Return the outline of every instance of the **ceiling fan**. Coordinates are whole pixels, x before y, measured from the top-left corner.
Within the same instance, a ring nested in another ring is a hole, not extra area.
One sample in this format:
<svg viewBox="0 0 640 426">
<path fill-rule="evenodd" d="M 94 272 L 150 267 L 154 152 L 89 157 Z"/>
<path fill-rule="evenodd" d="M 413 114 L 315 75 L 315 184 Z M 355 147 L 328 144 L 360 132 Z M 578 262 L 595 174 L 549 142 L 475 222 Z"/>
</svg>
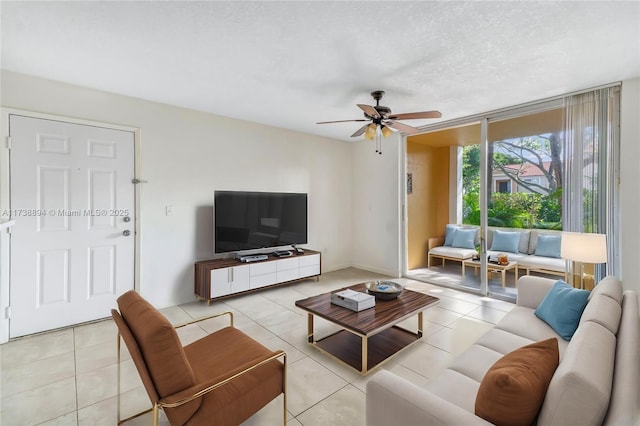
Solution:
<svg viewBox="0 0 640 426">
<path fill-rule="evenodd" d="M 380 101 L 386 92 L 379 90 L 371 92 L 371 95 L 376 102 L 375 106 L 360 104 L 356 105 L 363 110 L 365 119 L 344 120 L 319 122 L 316 124 L 322 124 L 346 122 L 371 122 L 364 125 L 351 135 L 351 137 L 357 137 L 364 134 L 365 138 L 369 140 L 376 139 L 376 152 L 381 153 L 381 141 L 380 134 L 385 137 L 389 136 L 393 133 L 391 128 L 401 131 L 410 135 L 420 132 L 418 128 L 397 122 L 397 120 L 426 119 L 439 118 L 443 115 L 438 111 L 427 111 L 398 114 L 394 114 L 389 107 L 380 105 Z"/>
</svg>

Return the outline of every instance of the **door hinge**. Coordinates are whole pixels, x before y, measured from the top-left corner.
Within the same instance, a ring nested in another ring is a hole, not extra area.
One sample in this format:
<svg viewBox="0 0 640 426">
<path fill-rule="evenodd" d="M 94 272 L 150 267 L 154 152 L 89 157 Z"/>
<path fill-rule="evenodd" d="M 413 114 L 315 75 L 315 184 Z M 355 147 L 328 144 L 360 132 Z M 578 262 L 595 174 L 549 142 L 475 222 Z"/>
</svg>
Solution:
<svg viewBox="0 0 640 426">
<path fill-rule="evenodd" d="M 7 306 L 5 310 L 5 315 L 6 319 L 11 319 L 11 306 Z"/>
<path fill-rule="evenodd" d="M 10 149 L 12 148 L 12 140 L 11 136 L 8 136 L 7 139 L 7 148 Z"/>
</svg>

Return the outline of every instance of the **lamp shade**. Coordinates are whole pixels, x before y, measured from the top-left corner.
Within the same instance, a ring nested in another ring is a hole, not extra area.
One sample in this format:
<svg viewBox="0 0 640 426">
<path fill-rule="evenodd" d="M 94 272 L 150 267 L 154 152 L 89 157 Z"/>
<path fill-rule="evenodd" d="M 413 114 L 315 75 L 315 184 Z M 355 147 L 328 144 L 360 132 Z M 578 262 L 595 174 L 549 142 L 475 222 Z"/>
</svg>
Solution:
<svg viewBox="0 0 640 426">
<path fill-rule="evenodd" d="M 365 138 L 369 140 L 373 140 L 376 134 L 377 129 L 377 125 L 373 123 L 369 125 L 368 125 L 365 131 L 365 135 L 364 133 Z"/>
<path fill-rule="evenodd" d="M 394 133 L 393 132 L 390 128 L 384 125 L 381 126 L 381 131 L 384 136 L 385 137 L 387 137 Z"/>
<path fill-rule="evenodd" d="M 607 262 L 607 257 L 606 234 L 566 232 L 563 231 L 561 241 L 561 257 L 573 261 L 585 263 L 590 263 L 594 264 Z"/>
</svg>

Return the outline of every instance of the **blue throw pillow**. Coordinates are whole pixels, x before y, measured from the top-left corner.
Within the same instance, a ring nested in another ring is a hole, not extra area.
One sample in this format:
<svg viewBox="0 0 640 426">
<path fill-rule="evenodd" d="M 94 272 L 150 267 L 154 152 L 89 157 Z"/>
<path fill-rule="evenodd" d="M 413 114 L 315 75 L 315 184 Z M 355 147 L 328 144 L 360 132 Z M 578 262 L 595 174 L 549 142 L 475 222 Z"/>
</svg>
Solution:
<svg viewBox="0 0 640 426">
<path fill-rule="evenodd" d="M 451 245 L 452 247 L 463 248 L 475 249 L 475 237 L 478 229 L 472 228 L 456 228 L 453 233 L 452 243 Z"/>
<path fill-rule="evenodd" d="M 446 225 L 445 238 L 444 246 L 451 246 L 453 241 L 453 235 L 455 230 L 459 228 L 459 226 L 451 224 L 447 224 L 449 225 Z"/>
<path fill-rule="evenodd" d="M 492 245 L 490 249 L 492 251 L 498 251 L 505 252 L 518 253 L 518 248 L 520 240 L 521 232 L 509 232 L 505 231 L 495 230 L 493 237 Z"/>
<path fill-rule="evenodd" d="M 547 235 L 539 234 L 536 245 L 535 255 L 547 257 L 560 258 L 561 244 L 561 235 Z"/>
<path fill-rule="evenodd" d="M 569 341 L 577 328 L 583 311 L 588 301 L 590 291 L 584 290 L 576 289 L 561 280 L 558 280 L 544 298 L 534 313 L 537 317 L 544 321 L 560 335 L 564 339 Z"/>
</svg>

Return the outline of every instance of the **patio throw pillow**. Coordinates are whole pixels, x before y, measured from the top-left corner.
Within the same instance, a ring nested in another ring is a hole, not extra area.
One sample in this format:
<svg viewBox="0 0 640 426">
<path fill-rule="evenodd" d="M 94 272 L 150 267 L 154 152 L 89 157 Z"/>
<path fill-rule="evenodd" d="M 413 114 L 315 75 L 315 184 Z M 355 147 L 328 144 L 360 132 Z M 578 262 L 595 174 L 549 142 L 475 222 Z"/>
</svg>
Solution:
<svg viewBox="0 0 640 426">
<path fill-rule="evenodd" d="M 537 317 L 544 321 L 565 340 L 569 341 L 577 328 L 582 314 L 587 304 L 590 291 L 584 290 L 576 289 L 559 279 L 545 296 L 537 308 L 534 313 Z"/>
<path fill-rule="evenodd" d="M 518 253 L 518 249 L 521 235 L 520 232 L 509 232 L 505 231 L 495 230 L 494 233 L 492 245 L 490 249 L 492 251 L 498 251 L 505 252 Z"/>
<path fill-rule="evenodd" d="M 486 373 L 478 389 L 475 404 L 475 414 L 496 425 L 530 425 L 534 423 L 543 402 L 548 386 L 559 363 L 558 342 L 556 338 L 551 338 L 522 347 L 505 355 L 497 361 L 493 365 Z"/>
<path fill-rule="evenodd" d="M 465 229 L 461 228 L 454 229 L 451 247 L 475 249 L 475 237 L 478 229 L 472 228 Z"/>
<path fill-rule="evenodd" d="M 561 235 L 548 235 L 540 234 L 538 237 L 535 251 L 535 255 L 538 256 L 560 258 L 561 246 Z"/>
<path fill-rule="evenodd" d="M 453 241 L 453 235 L 455 230 L 459 228 L 459 226 L 457 225 L 451 224 L 447 224 L 446 226 L 445 235 L 445 239 L 444 246 L 451 246 Z"/>
</svg>

